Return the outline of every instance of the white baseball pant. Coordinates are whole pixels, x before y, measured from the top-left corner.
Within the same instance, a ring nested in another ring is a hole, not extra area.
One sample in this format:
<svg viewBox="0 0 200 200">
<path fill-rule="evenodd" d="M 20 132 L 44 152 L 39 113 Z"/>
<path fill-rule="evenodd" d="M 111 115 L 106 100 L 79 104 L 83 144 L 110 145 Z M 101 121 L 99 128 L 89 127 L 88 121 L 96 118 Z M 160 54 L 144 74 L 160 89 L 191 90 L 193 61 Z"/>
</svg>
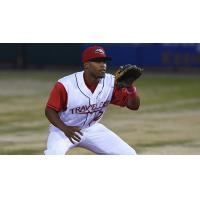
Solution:
<svg viewBox="0 0 200 200">
<path fill-rule="evenodd" d="M 62 131 L 50 132 L 48 138 L 47 145 L 47 149 L 44 151 L 45 155 L 64 155 L 71 149 L 75 147 L 82 147 L 87 149 L 97 154 L 108 155 L 136 155 L 136 154 L 135 150 L 126 143 L 119 137 L 113 132 L 105 127 L 105 126 L 99 123 L 97 123 L 86 129 L 82 129 L 83 136 L 81 136 L 81 141 L 74 144 L 72 144 Z"/>
</svg>

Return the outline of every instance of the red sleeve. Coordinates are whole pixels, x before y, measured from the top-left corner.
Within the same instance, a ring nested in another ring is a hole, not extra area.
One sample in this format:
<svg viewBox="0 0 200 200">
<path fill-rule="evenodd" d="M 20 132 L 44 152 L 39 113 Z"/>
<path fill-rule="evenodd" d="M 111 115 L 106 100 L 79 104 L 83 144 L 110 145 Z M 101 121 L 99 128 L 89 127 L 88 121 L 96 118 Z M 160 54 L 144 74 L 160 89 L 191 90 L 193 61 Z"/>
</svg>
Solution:
<svg viewBox="0 0 200 200">
<path fill-rule="evenodd" d="M 57 82 L 54 86 L 54 87 L 51 92 L 46 106 L 51 108 L 57 111 L 58 112 L 63 111 L 61 110 L 66 110 L 67 101 L 68 95 L 67 97 L 67 92 L 65 88 L 62 83 Z"/>
<path fill-rule="evenodd" d="M 131 87 L 125 88 L 127 87 L 121 88 L 115 86 L 114 88 L 113 95 L 111 100 L 111 104 L 117 105 L 123 107 L 127 106 L 128 97 L 129 98 L 135 98 L 137 96 L 136 87 Z"/>
</svg>

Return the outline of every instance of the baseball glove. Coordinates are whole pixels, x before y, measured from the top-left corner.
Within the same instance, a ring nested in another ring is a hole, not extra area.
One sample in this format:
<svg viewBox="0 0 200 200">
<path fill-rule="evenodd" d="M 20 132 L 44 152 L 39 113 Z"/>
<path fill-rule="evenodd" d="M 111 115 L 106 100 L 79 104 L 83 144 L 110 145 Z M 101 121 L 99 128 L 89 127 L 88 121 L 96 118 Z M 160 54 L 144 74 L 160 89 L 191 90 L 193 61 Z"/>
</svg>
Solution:
<svg viewBox="0 0 200 200">
<path fill-rule="evenodd" d="M 115 73 L 115 84 L 119 87 L 128 87 L 132 86 L 133 82 L 136 80 L 142 75 L 143 69 L 136 66 L 136 65 L 126 64 L 128 65 L 124 65 L 119 68 Z"/>
</svg>

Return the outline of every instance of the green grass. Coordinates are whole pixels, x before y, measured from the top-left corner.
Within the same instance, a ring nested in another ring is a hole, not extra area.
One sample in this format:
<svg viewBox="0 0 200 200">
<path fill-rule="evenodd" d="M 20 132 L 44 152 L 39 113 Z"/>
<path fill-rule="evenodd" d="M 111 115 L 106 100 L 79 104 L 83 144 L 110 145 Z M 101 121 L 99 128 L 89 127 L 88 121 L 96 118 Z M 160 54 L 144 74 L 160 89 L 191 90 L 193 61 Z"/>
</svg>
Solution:
<svg viewBox="0 0 200 200">
<path fill-rule="evenodd" d="M 134 147 L 139 154 L 200 154 L 200 75 L 193 75 L 159 74 L 144 74 L 136 83 L 137 88 L 141 99 L 141 108 L 136 112 L 111 105 L 101 122 L 115 132 L 129 144 Z M 44 108 L 50 91 L 57 79 L 58 79 L 72 72 L 58 71 L 0 71 L 0 154 L 43 154 L 46 144 L 48 133 L 48 122 L 44 115 Z M 70 154 L 92 154 L 91 152 L 80 148 L 71 150 Z"/>
</svg>

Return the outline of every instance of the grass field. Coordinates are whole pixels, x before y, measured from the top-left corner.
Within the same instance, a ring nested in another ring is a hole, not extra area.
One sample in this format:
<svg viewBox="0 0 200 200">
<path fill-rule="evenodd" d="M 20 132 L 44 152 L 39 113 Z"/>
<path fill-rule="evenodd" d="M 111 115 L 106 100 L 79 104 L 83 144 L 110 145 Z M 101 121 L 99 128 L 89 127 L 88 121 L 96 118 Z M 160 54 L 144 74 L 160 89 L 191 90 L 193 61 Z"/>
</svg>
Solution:
<svg viewBox="0 0 200 200">
<path fill-rule="evenodd" d="M 136 84 L 141 98 L 141 106 L 139 111 L 135 112 L 122 108 L 110 105 L 108 110 L 103 119 L 102 123 L 115 132 L 137 151 L 138 154 L 200 154 L 200 75 L 191 75 L 187 76 L 181 75 L 159 74 L 155 75 L 149 74 L 145 74 Z M 50 90 L 57 79 L 70 73 L 62 71 L 25 71 L 21 72 L 5 71 L 0 71 L 0 154 L 43 154 L 46 144 L 48 133 L 48 122 L 44 115 L 44 109 Z M 90 151 L 80 148 L 71 150 L 70 154 L 92 154 Z"/>
</svg>

